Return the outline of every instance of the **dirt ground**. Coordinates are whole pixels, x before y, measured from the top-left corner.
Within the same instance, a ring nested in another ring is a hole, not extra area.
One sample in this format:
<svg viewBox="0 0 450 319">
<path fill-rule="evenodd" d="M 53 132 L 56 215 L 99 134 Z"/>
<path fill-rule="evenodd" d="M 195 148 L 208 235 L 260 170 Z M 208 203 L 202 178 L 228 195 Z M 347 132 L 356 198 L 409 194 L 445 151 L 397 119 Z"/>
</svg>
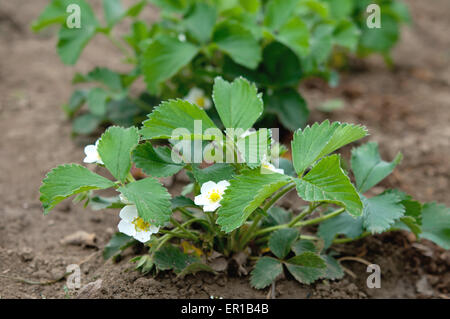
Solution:
<svg viewBox="0 0 450 319">
<path fill-rule="evenodd" d="M 46 0 L 18 0 L 0 2 L 0 127 L 3 135 L 0 142 L 0 298 L 73 298 L 77 296 L 99 298 L 208 298 L 212 295 L 227 298 L 266 298 L 267 290 L 258 291 L 251 288 L 246 277 L 229 277 L 222 275 L 199 274 L 180 280 L 165 272 L 154 278 L 135 272 L 128 260 L 135 254 L 130 248 L 119 263 L 104 262 L 100 251 L 115 231 L 118 220 L 117 211 L 94 212 L 66 202 L 47 216 L 43 217 L 39 199 L 39 186 L 47 171 L 62 163 L 81 163 L 86 139 L 72 139 L 70 125 L 59 106 L 71 96 L 71 78 L 76 71 L 87 71 L 97 65 L 121 68 L 120 53 L 104 38 L 98 36 L 83 54 L 76 68 L 64 66 L 56 55 L 53 32 L 36 35 L 29 30 L 30 23 L 46 5 Z M 394 51 L 395 69 L 389 70 L 378 56 L 354 64 L 351 70 L 344 74 L 339 88 L 329 89 L 313 81 L 301 88 L 312 109 L 332 98 L 343 99 L 347 107 L 330 115 L 313 109 L 311 122 L 327 119 L 366 124 L 371 135 L 368 140 L 379 142 L 382 156 L 390 161 L 399 150 L 404 154 L 404 161 L 378 190 L 388 187 L 398 187 L 422 201 L 438 201 L 450 206 L 450 101 L 450 22 L 448 15 L 450 4 L 449 0 L 434 0 L 432 6 L 427 0 L 408 0 L 415 23 L 404 31 L 401 42 Z M 367 289 L 366 284 L 367 275 L 365 265 L 344 260 L 343 265 L 354 273 L 337 282 L 322 281 L 310 286 L 301 285 L 288 278 L 278 280 L 276 287 L 276 298 L 450 298 L 450 253 L 426 241 L 416 243 L 405 233 L 393 233 L 373 237 L 337 247 L 340 256 L 359 256 L 382 267 L 382 289 Z M 63 281 L 47 286 L 26 284 L 10 278 L 21 277 L 33 281 L 46 281 L 62 276 L 68 264 L 81 264 L 82 286 L 100 279 L 102 284 L 73 293 L 65 293 Z M 82 229 L 97 236 L 96 247 L 67 246 L 60 243 L 62 238 Z"/>
</svg>

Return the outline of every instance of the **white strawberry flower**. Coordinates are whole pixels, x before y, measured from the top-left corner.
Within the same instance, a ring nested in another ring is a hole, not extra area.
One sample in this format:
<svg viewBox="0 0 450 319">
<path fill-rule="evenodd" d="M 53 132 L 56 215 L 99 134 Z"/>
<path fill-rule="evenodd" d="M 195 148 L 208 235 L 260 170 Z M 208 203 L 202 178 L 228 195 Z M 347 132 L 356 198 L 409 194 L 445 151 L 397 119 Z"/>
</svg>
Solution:
<svg viewBox="0 0 450 319">
<path fill-rule="evenodd" d="M 139 218 L 137 209 L 135 205 L 127 205 L 122 208 L 119 215 L 121 219 L 118 225 L 119 231 L 129 236 L 133 237 L 140 242 L 144 243 L 150 240 L 152 234 L 158 233 L 160 227 L 157 227 L 149 223 L 144 221 L 140 216 Z"/>
<path fill-rule="evenodd" d="M 214 181 L 209 181 L 203 184 L 200 191 L 200 195 L 196 196 L 194 201 L 197 206 L 203 206 L 203 210 L 206 212 L 212 212 L 221 206 L 220 201 L 222 200 L 224 192 L 230 184 L 228 181 L 224 180 L 218 183 L 212 182 Z"/>
<path fill-rule="evenodd" d="M 276 168 L 271 162 L 267 160 L 266 156 L 264 156 L 261 163 L 261 167 L 267 170 L 269 170 L 275 173 L 284 174 L 284 170 L 282 169 Z"/>
<path fill-rule="evenodd" d="M 202 89 L 194 87 L 190 90 L 188 94 L 184 99 L 189 102 L 198 106 L 201 108 L 206 109 L 210 109 L 212 105 L 211 100 L 207 97 L 206 97 L 204 92 Z"/>
<path fill-rule="evenodd" d="M 99 138 L 94 145 L 87 145 L 84 149 L 85 154 L 86 156 L 83 161 L 85 163 L 91 163 L 104 164 L 97 150 L 99 142 Z"/>
</svg>

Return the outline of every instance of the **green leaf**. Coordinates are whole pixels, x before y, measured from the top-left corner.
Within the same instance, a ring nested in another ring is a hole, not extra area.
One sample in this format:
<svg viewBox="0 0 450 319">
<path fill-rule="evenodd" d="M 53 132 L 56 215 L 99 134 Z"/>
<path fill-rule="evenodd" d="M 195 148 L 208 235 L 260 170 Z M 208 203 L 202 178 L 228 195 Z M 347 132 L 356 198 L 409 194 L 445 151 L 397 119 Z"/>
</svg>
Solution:
<svg viewBox="0 0 450 319">
<path fill-rule="evenodd" d="M 397 155 L 393 162 L 389 162 L 383 161 L 380 156 L 377 143 L 370 142 L 352 150 L 351 165 L 355 178 L 357 188 L 361 193 L 365 193 L 369 189 L 377 184 L 391 173 L 400 162 L 402 158 L 401 152 Z"/>
<path fill-rule="evenodd" d="M 263 48 L 263 66 L 264 74 L 267 74 L 266 84 L 276 84 L 280 86 L 292 85 L 296 86 L 301 78 L 302 76 L 302 68 L 298 57 L 290 48 L 279 42 L 274 41 Z"/>
<path fill-rule="evenodd" d="M 196 139 L 212 139 L 212 137 L 208 137 L 204 135 L 207 129 L 214 129 L 220 133 L 220 132 L 213 122 L 208 116 L 204 110 L 195 105 L 183 100 L 178 99 L 176 100 L 170 100 L 163 102 L 157 107 L 153 111 L 148 117 L 148 120 L 143 122 L 143 126 L 140 132 L 144 139 L 175 139 L 180 136 L 189 137 L 193 137 Z"/>
<path fill-rule="evenodd" d="M 35 32 L 39 31 L 44 28 L 52 24 L 61 24 L 65 22 L 68 15 L 66 11 L 68 4 L 72 3 L 76 4 L 76 0 L 75 1 L 67 0 L 52 0 L 42 12 L 39 16 L 37 20 L 33 21 L 32 26 L 32 30 Z"/>
<path fill-rule="evenodd" d="M 127 129 L 115 126 L 114 126 L 107 129 L 102 135 L 98 147 L 98 152 L 107 169 L 108 169 L 115 178 L 124 182 L 131 168 L 131 153 L 138 144 L 139 142 L 139 136 L 138 131 L 134 126 Z"/>
<path fill-rule="evenodd" d="M 401 201 L 401 205 L 405 208 L 405 212 L 403 217 L 399 220 L 395 222 L 392 228 L 397 229 L 399 228 L 412 231 L 419 239 L 419 235 L 422 231 L 421 224 L 422 226 L 422 210 L 423 208 L 421 203 L 412 199 L 412 197 L 403 192 L 393 189 L 395 190 L 389 190 L 383 193 L 392 193 L 400 197 Z"/>
<path fill-rule="evenodd" d="M 147 222 L 161 226 L 168 222 L 172 213 L 170 199 L 171 197 L 166 188 L 163 187 L 156 179 L 150 178 L 146 178 L 128 184 L 118 189 L 125 197 L 129 201 L 135 204 L 137 208 L 139 216 Z"/>
<path fill-rule="evenodd" d="M 278 29 L 286 23 L 293 14 L 295 12 L 295 8 L 299 1 L 297 0 L 271 0 L 267 3 L 265 12 L 264 25 L 273 31 Z"/>
<path fill-rule="evenodd" d="M 333 18 L 338 19 L 343 19 L 349 17 L 352 13 L 354 9 L 354 0 L 342 0 L 338 1 L 332 0 L 322 0 L 327 3 L 330 10 L 330 14 Z"/>
<path fill-rule="evenodd" d="M 258 12 L 261 6 L 261 1 L 259 0 L 239 0 L 239 4 L 247 11 L 254 13 Z"/>
<path fill-rule="evenodd" d="M 113 236 L 106 246 L 104 247 L 103 254 L 103 258 L 106 260 L 118 254 L 126 247 L 127 247 L 130 242 L 133 241 L 133 238 L 122 233 L 118 232 L 113 235 Z"/>
<path fill-rule="evenodd" d="M 325 259 L 326 267 L 323 278 L 333 280 L 339 279 L 343 278 L 345 274 L 342 268 L 339 263 L 336 259 L 329 255 L 321 255 L 323 256 L 321 257 Z"/>
<path fill-rule="evenodd" d="M 133 17 L 137 17 L 141 12 L 147 4 L 147 0 L 140 0 L 140 1 L 133 5 L 129 7 L 128 8 L 124 14 L 126 16 Z"/>
<path fill-rule="evenodd" d="M 90 171 L 86 168 L 82 166 L 73 164 L 59 166 L 48 173 L 40 188 L 40 200 L 44 209 L 44 214 L 47 214 L 51 210 L 59 203 L 63 200 L 73 195 L 91 190 L 111 188 L 115 185 L 113 182 L 105 178 Z"/>
<path fill-rule="evenodd" d="M 94 196 L 89 199 L 89 206 L 92 210 L 97 211 L 107 209 L 112 209 L 123 208 L 125 205 L 120 200 L 119 196 L 109 197 L 98 196 Z"/>
<path fill-rule="evenodd" d="M 252 127 L 253 125 L 262 113 L 264 109 L 263 105 L 262 94 L 257 92 L 256 86 L 243 78 L 236 79 L 231 83 L 224 80 L 220 77 L 217 77 L 214 82 L 213 93 L 213 98 L 215 106 L 225 128 L 241 129 L 245 131 Z"/>
<path fill-rule="evenodd" d="M 274 91 L 265 96 L 266 112 L 273 113 L 277 115 L 283 126 L 293 131 L 306 125 L 309 115 L 309 111 L 307 107 L 306 102 L 298 92 L 298 91 L 292 88 L 282 88 Z"/>
<path fill-rule="evenodd" d="M 89 92 L 87 96 L 87 103 L 90 110 L 94 115 L 101 116 L 105 115 L 106 111 L 106 102 L 109 96 L 108 92 L 101 88 L 92 88 Z"/>
<path fill-rule="evenodd" d="M 172 245 L 166 245 L 155 253 L 154 260 L 155 264 L 159 270 L 173 270 L 176 274 L 180 274 L 184 269 L 194 262 L 198 262 L 198 258 L 187 254 L 183 253 L 179 248 Z"/>
<path fill-rule="evenodd" d="M 83 106 L 86 101 L 87 94 L 86 90 L 75 90 L 71 96 L 68 103 L 64 105 L 63 104 L 63 108 L 66 113 L 69 117 L 71 117 Z"/>
<path fill-rule="evenodd" d="M 227 180 L 234 177 L 235 172 L 234 168 L 230 164 L 222 163 L 217 163 L 212 165 L 205 168 L 201 169 L 196 165 L 193 165 L 193 169 L 192 171 L 195 178 L 198 183 L 201 184 L 211 181 L 217 183 L 223 180 Z"/>
<path fill-rule="evenodd" d="M 304 253 L 305 252 L 317 252 L 317 249 L 315 245 L 312 241 L 300 239 L 292 245 L 292 249 L 296 255 L 300 255 Z"/>
<path fill-rule="evenodd" d="M 284 175 L 278 174 L 262 174 L 258 168 L 253 170 L 247 170 L 230 181 L 230 186 L 226 189 L 221 203 L 222 207 L 217 212 L 218 215 L 217 224 L 220 225 L 222 230 L 228 233 L 242 225 L 256 208 L 258 208 L 265 200 L 282 187 L 289 183 L 290 178 Z"/>
<path fill-rule="evenodd" d="M 284 44 L 294 51 L 299 58 L 306 56 L 309 52 L 309 31 L 307 25 L 303 22 L 297 17 L 290 20 L 279 29 L 279 31 L 275 36 L 278 41 Z"/>
<path fill-rule="evenodd" d="M 257 289 L 261 289 L 266 287 L 269 285 L 282 273 L 283 269 L 282 263 L 273 258 L 269 257 L 261 257 L 257 262 L 254 268 L 251 273 L 251 280 L 250 282 L 252 286 Z"/>
<path fill-rule="evenodd" d="M 321 201 L 333 203 L 345 207 L 348 212 L 353 216 L 358 216 L 362 214 L 363 205 L 359 196 L 349 179 L 340 166 L 340 155 L 332 155 L 324 158 L 310 170 L 310 172 L 300 179 L 295 179 L 297 191 L 300 197 L 307 201 L 314 202 Z"/>
<path fill-rule="evenodd" d="M 301 7 L 306 7 L 308 11 L 313 13 L 316 14 L 322 18 L 326 20 L 328 18 L 329 14 L 329 8 L 326 4 L 321 1 L 323 0 L 303 0 L 300 4 Z"/>
<path fill-rule="evenodd" d="M 121 0 L 104 0 L 102 1 L 103 5 L 103 8 L 106 21 L 108 25 L 108 27 L 112 27 L 115 24 L 123 17 L 126 12 L 122 5 L 122 4 Z"/>
<path fill-rule="evenodd" d="M 286 264 L 286 266 L 288 270 L 292 275 L 295 279 L 301 283 L 309 285 L 324 275 L 324 269 L 320 268 L 310 267 L 301 266 L 292 264 Z"/>
<path fill-rule="evenodd" d="M 388 10 L 383 11 L 384 7 L 381 7 L 381 28 L 368 28 L 367 24 L 365 23 L 362 24 L 362 32 L 360 44 L 363 50 L 367 50 L 370 52 L 372 51 L 384 53 L 388 53 L 393 46 L 397 43 L 399 36 L 399 24 L 394 14 Z"/>
<path fill-rule="evenodd" d="M 345 145 L 355 141 L 364 137 L 367 135 L 367 131 L 365 127 L 351 124 L 335 122 L 331 123 L 327 120 L 320 124 L 316 123 L 310 127 L 309 125 L 305 129 L 296 131 L 292 142 L 293 163 L 297 173 L 300 175 L 315 162 L 322 157 L 340 148 Z"/>
<path fill-rule="evenodd" d="M 188 198 L 184 196 L 178 196 L 176 197 L 171 199 L 172 210 L 183 207 L 197 207 L 192 199 Z"/>
<path fill-rule="evenodd" d="M 93 114 L 89 113 L 87 113 L 75 118 L 72 127 L 73 132 L 77 134 L 89 134 L 95 131 L 99 126 L 102 122 L 102 118 Z"/>
<path fill-rule="evenodd" d="M 286 261 L 287 263 L 306 267 L 319 268 L 326 268 L 326 264 L 323 258 L 317 254 L 313 252 L 309 251 L 306 251 L 302 253 L 291 258 Z"/>
<path fill-rule="evenodd" d="M 182 13 L 187 10 L 188 6 L 188 4 L 192 1 L 186 0 L 148 0 L 153 3 L 161 9 L 163 10 L 161 11 L 165 11 L 168 13 Z"/>
<path fill-rule="evenodd" d="M 292 219 L 292 213 L 283 209 L 283 208 L 276 206 L 274 206 L 269 209 L 267 213 L 269 213 L 268 214 L 262 222 L 263 226 L 266 227 L 270 227 L 289 223 Z"/>
<path fill-rule="evenodd" d="M 141 58 L 141 67 L 148 90 L 153 94 L 157 92 L 159 84 L 167 80 L 177 73 L 181 68 L 188 64 L 197 53 L 199 48 L 188 42 L 183 42 L 174 37 L 166 36 L 160 36 L 147 47 Z"/>
<path fill-rule="evenodd" d="M 400 22 L 411 23 L 411 16 L 407 5 L 401 1 L 392 1 L 390 5 L 390 10 L 397 18 Z"/>
<path fill-rule="evenodd" d="M 385 193 L 369 198 L 362 197 L 364 208 L 363 218 L 364 226 L 367 230 L 373 233 L 382 233 L 391 227 L 395 221 L 404 216 L 405 209 L 401 202 L 401 198 L 394 194 L 390 193 Z"/>
<path fill-rule="evenodd" d="M 330 23 L 321 23 L 313 27 L 315 28 L 311 31 L 310 40 L 310 53 L 308 57 L 313 63 L 315 67 L 314 72 L 318 68 L 323 68 L 323 64 L 325 64 L 329 59 L 333 49 L 333 34 L 335 27 Z M 303 66 L 304 68 L 306 63 L 305 62 Z"/>
<path fill-rule="evenodd" d="M 134 261 L 139 261 L 135 268 L 135 270 L 140 270 L 142 274 L 146 274 L 150 272 L 153 268 L 154 266 L 154 262 L 153 258 L 149 255 L 143 255 L 132 259 L 129 261 L 136 262 Z"/>
<path fill-rule="evenodd" d="M 355 219 L 347 213 L 344 213 L 320 223 L 318 231 L 318 235 L 324 240 L 324 249 L 328 248 L 337 235 L 345 235 L 346 238 L 356 238 L 364 232 L 362 216 Z"/>
<path fill-rule="evenodd" d="M 408 230 L 414 233 L 417 239 L 418 237 L 419 239 L 420 234 L 422 231 L 421 225 L 419 225 L 415 219 L 413 217 L 409 216 L 404 216 L 392 226 L 396 229 L 398 228 Z"/>
<path fill-rule="evenodd" d="M 427 203 L 423 205 L 422 218 L 422 233 L 419 237 L 427 239 L 432 241 L 443 248 L 449 250 L 450 248 L 450 209 L 444 205 L 435 203 Z"/>
<path fill-rule="evenodd" d="M 165 177 L 174 175 L 182 169 L 185 165 L 175 151 L 173 155 L 171 150 L 168 146 L 153 147 L 151 143 L 148 142 L 143 144 L 138 145 L 132 154 L 132 159 L 136 166 L 141 169 L 147 174 L 156 177 Z M 176 156 L 177 160 L 176 163 L 172 158 L 172 156 Z"/>
<path fill-rule="evenodd" d="M 269 247 L 272 253 L 276 256 L 281 259 L 285 258 L 291 250 L 291 246 L 297 239 L 299 235 L 299 230 L 292 228 L 287 228 L 285 229 L 280 229 L 272 233 L 269 239 Z"/>
<path fill-rule="evenodd" d="M 75 64 L 84 48 L 97 32 L 97 29 L 100 25 L 90 5 L 83 0 L 75 0 L 73 1 L 67 1 L 71 4 L 76 4 L 80 6 L 80 28 L 69 28 L 67 23 L 63 23 L 58 36 L 59 38 L 57 48 L 58 53 L 62 61 L 66 64 L 72 65 Z M 63 10 L 67 10 L 65 6 Z"/>
<path fill-rule="evenodd" d="M 77 84 L 77 83 L 96 82 L 100 83 L 113 90 L 119 91 L 123 89 L 122 81 L 120 74 L 111 70 L 107 68 L 97 67 L 91 71 L 86 75 L 78 73 L 73 77 L 72 83 Z"/>
<path fill-rule="evenodd" d="M 183 20 L 183 22 L 186 26 L 187 29 L 199 42 L 204 43 L 210 39 L 217 17 L 216 9 L 213 7 L 205 3 L 199 3 L 195 2 L 192 8 L 188 13 Z"/>
<path fill-rule="evenodd" d="M 213 34 L 213 42 L 217 45 L 219 49 L 228 54 L 234 62 L 255 70 L 261 60 L 261 49 L 257 41 L 253 36 L 251 32 L 236 22 L 228 21 L 224 21 L 216 25 Z"/>
<path fill-rule="evenodd" d="M 353 52 L 356 51 L 360 37 L 361 33 L 359 29 L 356 25 L 349 21 L 344 20 L 339 23 L 336 27 L 333 34 L 333 41 L 337 44 L 343 47 L 348 49 Z"/>
<path fill-rule="evenodd" d="M 285 158 L 279 158 L 279 168 L 284 170 L 284 174 L 289 176 L 296 177 L 296 173 L 294 169 L 293 165 L 291 161 Z"/>
</svg>

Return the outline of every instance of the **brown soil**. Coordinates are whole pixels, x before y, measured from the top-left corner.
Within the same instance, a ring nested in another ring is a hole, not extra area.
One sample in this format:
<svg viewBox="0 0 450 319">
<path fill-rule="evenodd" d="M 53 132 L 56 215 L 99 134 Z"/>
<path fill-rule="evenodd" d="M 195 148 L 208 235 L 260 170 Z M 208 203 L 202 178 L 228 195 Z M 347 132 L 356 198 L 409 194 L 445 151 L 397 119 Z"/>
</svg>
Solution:
<svg viewBox="0 0 450 319">
<path fill-rule="evenodd" d="M 43 216 L 39 201 L 39 185 L 46 172 L 62 163 L 80 163 L 83 156 L 82 147 L 88 140 L 72 140 L 70 125 L 59 106 L 69 98 L 72 89 L 70 82 L 75 71 L 87 71 L 97 65 L 120 67 L 120 53 L 103 38 L 99 37 L 86 49 L 76 69 L 62 65 L 55 52 L 55 38 L 50 31 L 36 36 L 28 30 L 30 23 L 46 5 L 46 0 L 2 2 L 0 10 L 0 125 L 3 136 L 0 140 L 0 298 L 64 298 L 64 281 L 48 286 L 26 284 L 9 278 L 17 276 L 35 281 L 47 281 L 62 275 L 69 264 L 81 264 L 83 285 L 101 278 L 102 283 L 99 289 L 85 289 L 84 297 L 109 298 L 173 298 L 221 296 L 227 298 L 264 298 L 268 291 L 256 291 L 249 287 L 248 278 L 200 274 L 180 280 L 165 272 L 154 278 L 135 272 L 128 260 L 135 254 L 130 248 L 119 263 L 103 262 L 100 251 L 115 230 L 118 220 L 116 211 L 93 212 L 67 202 L 61 205 L 47 217 Z M 421 0 L 409 0 L 415 24 L 404 30 L 402 41 L 394 51 L 395 69 L 389 71 L 378 57 L 355 63 L 349 72 L 343 75 L 341 85 L 336 89 L 329 89 L 312 81 L 301 90 L 313 108 L 331 98 L 343 98 L 346 103 L 346 108 L 329 115 L 313 110 L 311 122 L 330 117 L 335 120 L 365 124 L 371 133 L 369 140 L 378 141 L 383 157 L 391 159 L 401 150 L 406 158 L 395 172 L 378 190 L 388 187 L 398 187 L 422 201 L 437 201 L 450 205 L 448 190 L 450 185 L 450 40 L 448 36 L 450 3 L 446 0 L 434 0 L 433 5 Z M 279 280 L 276 286 L 277 298 L 420 298 L 425 297 L 446 298 L 450 296 L 449 253 L 426 241 L 415 243 L 405 232 L 372 237 L 335 248 L 343 256 L 359 256 L 382 267 L 382 289 L 366 289 L 367 272 L 364 265 L 348 261 L 342 262 L 355 276 L 348 275 L 338 282 L 322 282 L 309 286 L 301 285 L 288 278 Z M 61 238 L 80 230 L 96 234 L 96 247 L 67 246 L 60 243 Z M 286 202 L 295 203 L 290 195 Z M 98 9 L 100 1 L 93 1 Z M 69 298 L 79 293 L 68 293 Z"/>
</svg>

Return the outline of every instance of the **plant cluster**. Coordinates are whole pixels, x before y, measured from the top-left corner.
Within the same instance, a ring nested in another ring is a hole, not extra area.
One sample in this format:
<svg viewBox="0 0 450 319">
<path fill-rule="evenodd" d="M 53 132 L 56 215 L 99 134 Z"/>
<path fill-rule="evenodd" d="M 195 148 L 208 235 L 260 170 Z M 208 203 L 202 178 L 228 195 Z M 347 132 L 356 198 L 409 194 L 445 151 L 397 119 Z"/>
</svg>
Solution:
<svg viewBox="0 0 450 319">
<path fill-rule="evenodd" d="M 231 256 L 244 253 L 256 260 L 251 276 L 251 284 L 256 288 L 264 288 L 270 284 L 286 269 L 299 282 L 309 284 L 321 278 L 336 279 L 343 277 L 343 272 L 330 247 L 374 234 L 398 230 L 409 230 L 419 238 L 426 238 L 445 248 L 450 249 L 450 210 L 444 206 L 434 203 L 421 204 L 400 190 L 392 189 L 371 197 L 366 193 L 390 174 L 401 160 L 401 153 L 391 162 L 381 159 L 377 144 L 372 142 L 360 145 L 352 150 L 350 164 L 346 163 L 335 151 L 366 136 L 368 131 L 361 125 L 325 121 L 295 131 L 291 144 L 292 161 L 284 157 L 286 147 L 279 145 L 267 129 L 251 129 L 263 112 L 263 98 L 255 86 L 242 77 L 230 82 L 219 77 L 214 80 L 212 100 L 224 130 L 220 129 L 202 108 L 185 100 L 173 99 L 163 102 L 150 113 L 141 128 L 112 126 L 106 130 L 97 143 L 86 147 L 86 162 L 104 166 L 115 179 L 110 180 L 76 164 L 62 165 L 49 172 L 40 189 L 45 215 L 64 199 L 76 194 L 76 199 L 95 209 L 120 208 L 119 231 L 105 248 L 104 257 L 108 258 L 119 254 L 121 250 L 139 241 L 148 246 L 148 254 L 134 258 L 142 272 L 172 270 L 180 276 L 199 271 L 215 271 L 210 264 L 211 258 L 218 255 Z M 173 197 L 158 179 L 176 174 L 184 169 L 192 182 L 182 196 Z M 300 210 L 289 211 L 278 206 L 280 199 L 290 191 L 295 191 L 307 205 Z M 119 193 L 116 197 L 99 197 L 94 190 L 113 189 Z M 145 172 L 145 178 L 136 181 L 130 172 L 133 165 Z M 274 164 L 280 154 L 279 167 Z M 194 200 L 188 197 L 191 192 Z"/>
<path fill-rule="evenodd" d="M 120 0 L 103 0 L 104 22 L 101 23 L 86 0 L 53 0 L 33 24 L 33 30 L 38 31 L 52 24 L 61 24 L 57 50 L 62 61 L 67 64 L 75 64 L 84 48 L 95 35 L 100 34 L 109 38 L 123 53 L 123 62 L 130 64 L 130 72 L 118 72 L 105 67 L 97 67 L 87 74 L 76 74 L 72 83 L 93 83 L 93 87 L 76 89 L 64 109 L 71 118 L 75 117 L 73 128 L 75 133 L 86 134 L 93 133 L 100 124 L 112 124 L 124 126 L 138 125 L 152 108 L 162 100 L 185 97 L 206 109 L 210 104 L 208 98 L 214 78 L 219 75 L 230 81 L 238 76 L 243 76 L 255 83 L 264 95 L 266 108 L 261 119 L 265 119 L 265 123 L 272 123 L 277 120 L 286 128 L 292 131 L 305 126 L 309 113 L 306 103 L 296 88 L 305 77 L 318 76 L 324 78 L 333 86 L 338 82 L 338 74 L 333 70 L 342 65 L 347 53 L 353 53 L 363 56 L 373 53 L 380 53 L 389 61 L 389 52 L 398 40 L 401 24 L 410 20 L 408 10 L 402 2 L 395 0 L 271 0 L 267 1 L 259 0 L 142 0 L 128 8 L 124 8 Z M 381 28 L 371 29 L 367 27 L 367 5 L 377 3 L 381 9 Z M 149 2 L 160 8 L 160 19 L 151 25 L 138 16 Z M 81 10 L 81 28 L 70 29 L 66 22 L 71 16 L 66 9 L 71 4 L 78 4 Z M 119 37 L 114 32 L 115 26 L 126 18 L 132 19 L 129 33 Z M 139 78 L 144 78 L 147 90 L 136 96 L 130 91 Z M 221 121 L 214 109 L 206 111 L 218 125 Z"/>
</svg>

